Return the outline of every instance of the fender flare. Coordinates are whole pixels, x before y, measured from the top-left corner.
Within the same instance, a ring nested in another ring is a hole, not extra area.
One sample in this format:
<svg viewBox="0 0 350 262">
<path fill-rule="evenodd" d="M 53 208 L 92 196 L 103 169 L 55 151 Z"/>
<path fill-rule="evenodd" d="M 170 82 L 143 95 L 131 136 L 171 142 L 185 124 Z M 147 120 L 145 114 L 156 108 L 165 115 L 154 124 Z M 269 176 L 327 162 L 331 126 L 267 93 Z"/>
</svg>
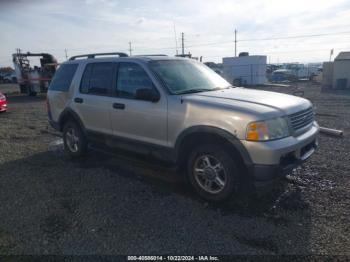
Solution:
<svg viewBox="0 0 350 262">
<path fill-rule="evenodd" d="M 185 139 L 189 135 L 197 133 L 213 134 L 225 139 L 228 142 L 235 148 L 242 158 L 246 166 L 251 166 L 252 164 L 252 160 L 247 150 L 239 139 L 229 132 L 223 129 L 211 126 L 199 125 L 201 126 L 196 126 L 190 127 L 181 132 L 177 139 L 175 144 L 175 148 L 176 158 L 178 158 L 179 157 L 182 144 Z"/>
<path fill-rule="evenodd" d="M 63 129 L 63 120 L 68 116 L 72 118 L 73 118 L 73 120 L 77 122 L 81 128 L 84 134 L 86 135 L 86 130 L 84 125 L 79 116 L 76 112 L 69 108 L 65 108 L 60 115 L 58 120 L 59 126 L 59 130 L 62 131 Z"/>
</svg>

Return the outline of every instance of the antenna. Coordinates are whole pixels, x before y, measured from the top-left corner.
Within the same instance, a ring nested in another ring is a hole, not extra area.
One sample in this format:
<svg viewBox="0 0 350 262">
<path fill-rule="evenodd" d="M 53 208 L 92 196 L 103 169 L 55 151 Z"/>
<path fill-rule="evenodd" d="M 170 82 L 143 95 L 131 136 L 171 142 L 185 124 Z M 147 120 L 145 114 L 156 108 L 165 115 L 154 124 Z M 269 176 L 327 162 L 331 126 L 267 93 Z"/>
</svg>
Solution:
<svg viewBox="0 0 350 262">
<path fill-rule="evenodd" d="M 184 34 L 182 31 L 181 35 L 182 35 L 181 41 L 182 39 L 182 55 L 184 55 Z"/>
<path fill-rule="evenodd" d="M 131 47 L 131 42 L 129 42 L 129 55 L 132 56 L 132 53 L 133 49 Z"/>
<path fill-rule="evenodd" d="M 234 37 L 235 49 L 235 58 L 237 55 L 237 30 L 235 29 L 234 33 Z"/>
<path fill-rule="evenodd" d="M 175 23 L 174 21 L 173 25 L 174 29 L 175 43 L 176 51 L 176 55 L 178 55 L 178 48 L 177 37 Z"/>
</svg>

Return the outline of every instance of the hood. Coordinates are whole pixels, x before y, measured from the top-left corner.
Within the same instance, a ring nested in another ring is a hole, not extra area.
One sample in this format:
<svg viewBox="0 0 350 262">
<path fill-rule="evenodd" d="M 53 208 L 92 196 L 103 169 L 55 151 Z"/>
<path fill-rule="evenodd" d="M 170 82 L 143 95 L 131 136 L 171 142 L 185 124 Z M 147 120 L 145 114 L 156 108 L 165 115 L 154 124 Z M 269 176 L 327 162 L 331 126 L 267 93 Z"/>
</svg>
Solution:
<svg viewBox="0 0 350 262">
<path fill-rule="evenodd" d="M 279 115 L 279 116 L 292 114 L 308 108 L 313 105 L 306 99 L 290 95 L 253 89 L 239 88 L 230 88 L 221 90 L 197 93 L 183 96 L 184 100 L 200 101 L 232 108 L 253 113 Z"/>
</svg>

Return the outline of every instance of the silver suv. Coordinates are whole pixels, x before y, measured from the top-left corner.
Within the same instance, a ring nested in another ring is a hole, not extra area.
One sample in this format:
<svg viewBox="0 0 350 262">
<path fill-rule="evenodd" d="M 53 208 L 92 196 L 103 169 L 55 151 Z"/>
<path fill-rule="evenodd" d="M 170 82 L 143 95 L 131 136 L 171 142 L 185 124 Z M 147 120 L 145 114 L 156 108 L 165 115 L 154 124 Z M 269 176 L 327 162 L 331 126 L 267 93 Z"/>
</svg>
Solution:
<svg viewBox="0 0 350 262">
<path fill-rule="evenodd" d="M 111 147 L 153 156 L 174 164 L 183 172 L 199 195 L 208 200 L 221 201 L 227 198 L 243 184 L 256 185 L 270 181 L 287 173 L 311 156 L 317 147 L 318 126 L 314 119 L 313 106 L 308 100 L 294 96 L 271 92 L 234 87 L 213 71 L 201 63 L 188 59 L 163 56 L 128 56 L 123 53 L 106 53 L 72 57 L 61 65 L 49 87 L 48 96 L 48 114 L 51 125 L 63 133 L 65 152 L 72 157 L 79 157 L 87 151 L 89 144 L 103 144 Z"/>
</svg>

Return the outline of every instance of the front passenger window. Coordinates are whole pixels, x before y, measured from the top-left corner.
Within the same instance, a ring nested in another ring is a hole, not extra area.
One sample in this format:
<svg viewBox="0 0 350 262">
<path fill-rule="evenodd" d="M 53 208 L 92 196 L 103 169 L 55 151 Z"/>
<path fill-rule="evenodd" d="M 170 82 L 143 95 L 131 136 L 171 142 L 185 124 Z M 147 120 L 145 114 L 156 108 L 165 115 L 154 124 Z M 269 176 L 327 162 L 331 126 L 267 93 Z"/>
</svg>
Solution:
<svg viewBox="0 0 350 262">
<path fill-rule="evenodd" d="M 151 80 L 147 74 L 142 67 L 137 64 L 133 63 L 120 63 L 118 72 L 117 89 L 117 94 L 119 97 L 130 98 L 135 98 L 137 88 L 138 89 L 154 89 L 153 84 Z"/>
</svg>

